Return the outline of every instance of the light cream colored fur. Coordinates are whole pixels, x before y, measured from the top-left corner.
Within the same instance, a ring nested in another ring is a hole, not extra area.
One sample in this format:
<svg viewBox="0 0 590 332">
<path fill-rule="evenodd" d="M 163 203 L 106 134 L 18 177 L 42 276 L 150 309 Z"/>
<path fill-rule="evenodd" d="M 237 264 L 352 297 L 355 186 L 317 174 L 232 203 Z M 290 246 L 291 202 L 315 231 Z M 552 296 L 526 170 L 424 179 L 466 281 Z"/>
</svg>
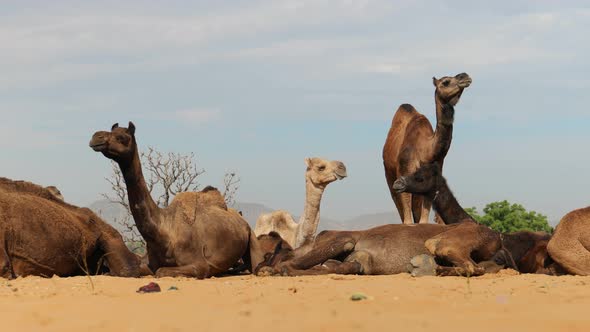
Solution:
<svg viewBox="0 0 590 332">
<path fill-rule="evenodd" d="M 293 217 L 286 211 L 280 210 L 260 215 L 257 220 L 254 232 L 258 236 L 264 234 L 268 234 L 273 231 L 277 233 L 294 248 L 298 247 L 315 236 L 320 220 L 320 204 L 323 193 L 328 184 L 347 176 L 345 167 L 343 163 L 339 161 L 329 161 L 319 158 L 306 158 L 305 161 L 307 168 L 305 173 L 306 187 L 306 195 L 304 211 L 298 223 L 294 221 Z"/>
</svg>

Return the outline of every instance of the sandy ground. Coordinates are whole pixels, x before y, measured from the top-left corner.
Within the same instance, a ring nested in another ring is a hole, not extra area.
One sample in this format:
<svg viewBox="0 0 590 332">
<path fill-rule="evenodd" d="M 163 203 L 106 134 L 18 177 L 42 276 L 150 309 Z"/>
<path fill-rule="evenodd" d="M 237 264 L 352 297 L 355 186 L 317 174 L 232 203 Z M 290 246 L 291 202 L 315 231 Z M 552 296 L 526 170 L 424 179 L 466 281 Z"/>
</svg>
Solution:
<svg viewBox="0 0 590 332">
<path fill-rule="evenodd" d="M 92 278 L 93 289 L 88 277 L 46 279 L 34 277 L 11 280 L 0 279 L 0 317 L 3 331 L 281 331 L 506 331 L 590 331 L 590 277 L 555 277 L 536 275 L 516 275 L 510 271 L 504 271 L 499 274 L 475 278 L 435 277 L 413 278 L 408 275 L 382 276 L 261 277 L 247 276 L 229 277 L 200 280 L 166 278 L 157 280 L 162 289 L 161 293 L 139 294 L 134 291 L 149 282 L 154 278 L 128 279 L 99 276 Z M 351 295 L 363 292 L 369 299 L 352 302 Z M 167 290 L 174 285 L 179 290 Z"/>
</svg>

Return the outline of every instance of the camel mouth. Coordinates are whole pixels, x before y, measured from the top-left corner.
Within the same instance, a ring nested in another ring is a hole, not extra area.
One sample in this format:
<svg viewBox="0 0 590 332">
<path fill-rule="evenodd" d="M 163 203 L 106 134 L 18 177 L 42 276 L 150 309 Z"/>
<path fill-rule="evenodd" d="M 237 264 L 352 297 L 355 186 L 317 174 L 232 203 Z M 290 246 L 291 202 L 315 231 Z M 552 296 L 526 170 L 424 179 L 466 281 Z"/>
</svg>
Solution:
<svg viewBox="0 0 590 332">
<path fill-rule="evenodd" d="M 335 173 L 335 175 L 337 179 L 337 180 L 341 180 L 347 177 L 347 174 L 345 173 L 341 174 L 337 173 Z"/>
<path fill-rule="evenodd" d="M 107 145 L 107 143 L 102 143 L 92 144 L 92 143 L 88 145 L 95 151 L 98 152 L 100 152 L 106 149 Z"/>
<path fill-rule="evenodd" d="M 406 189 L 406 182 L 404 178 L 403 177 L 398 179 L 397 179 L 392 186 L 392 189 L 398 193 L 403 193 Z"/>
<path fill-rule="evenodd" d="M 460 88 L 466 88 L 470 86 L 472 82 L 472 80 L 471 78 L 467 78 L 463 80 L 457 83 Z"/>
</svg>

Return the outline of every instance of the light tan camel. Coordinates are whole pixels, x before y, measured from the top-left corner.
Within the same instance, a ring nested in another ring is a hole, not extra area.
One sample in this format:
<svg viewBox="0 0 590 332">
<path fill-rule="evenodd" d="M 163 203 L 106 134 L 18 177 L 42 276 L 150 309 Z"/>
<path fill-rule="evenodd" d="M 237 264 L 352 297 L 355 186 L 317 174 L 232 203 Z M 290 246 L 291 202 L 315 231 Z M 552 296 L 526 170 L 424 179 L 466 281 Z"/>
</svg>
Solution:
<svg viewBox="0 0 590 332">
<path fill-rule="evenodd" d="M 438 162 L 441 168 L 445 157 L 450 147 L 452 136 L 454 116 L 454 107 L 458 102 L 464 89 L 470 85 L 472 81 L 468 74 L 463 73 L 452 77 L 433 78 L 433 83 L 436 88 L 435 93 L 436 115 L 437 123 L 434 132 L 431 124 L 425 116 L 417 112 L 411 104 L 404 104 L 399 107 L 394 116 L 383 150 L 383 159 L 387 184 L 397 209 L 404 224 L 411 224 L 415 222 L 427 223 L 432 202 L 422 196 L 408 193 L 398 193 L 391 189 L 396 179 L 414 173 L 421 163 Z"/>
<path fill-rule="evenodd" d="M 320 220 L 320 206 L 323 193 L 327 186 L 334 181 L 345 178 L 347 174 L 345 165 L 339 161 L 330 161 L 319 158 L 306 158 L 305 161 L 307 168 L 305 173 L 306 187 L 306 197 L 303 215 L 300 218 L 299 223 L 295 222 L 292 216 L 287 212 L 283 210 L 276 211 L 259 216 L 256 223 L 255 230 L 256 235 L 268 234 L 272 232 L 278 233 L 284 241 L 295 249 L 313 238 L 317 230 Z"/>
<path fill-rule="evenodd" d="M 135 134 L 135 126 L 130 122 L 128 128 L 119 127 L 118 124 L 113 125 L 110 132 L 100 131 L 95 133 L 90 142 L 91 148 L 117 163 L 120 167 L 127 187 L 129 204 L 136 226 L 146 242 L 150 269 L 159 277 L 168 276 L 182 276 L 203 278 L 221 274 L 227 271 L 247 255 L 251 239 L 256 240 L 247 223 L 237 212 L 228 210 L 223 197 L 217 189 L 209 187 L 200 192 L 191 192 L 179 193 L 167 208 L 159 208 L 151 197 L 143 176 Z"/>
<path fill-rule="evenodd" d="M 11 278 L 30 275 L 50 277 L 55 275 L 64 277 L 78 275 L 93 274 L 107 271 L 112 275 L 119 276 L 136 277 L 140 275 L 140 259 L 128 249 L 119 233 L 90 210 L 86 208 L 80 208 L 66 203 L 50 188 L 45 188 L 29 182 L 0 178 L 0 277 Z"/>
<path fill-rule="evenodd" d="M 551 258 L 568 273 L 585 276 L 590 275 L 590 206 L 572 211 L 565 215 L 557 226 L 553 235 L 547 245 L 547 250 Z"/>
</svg>

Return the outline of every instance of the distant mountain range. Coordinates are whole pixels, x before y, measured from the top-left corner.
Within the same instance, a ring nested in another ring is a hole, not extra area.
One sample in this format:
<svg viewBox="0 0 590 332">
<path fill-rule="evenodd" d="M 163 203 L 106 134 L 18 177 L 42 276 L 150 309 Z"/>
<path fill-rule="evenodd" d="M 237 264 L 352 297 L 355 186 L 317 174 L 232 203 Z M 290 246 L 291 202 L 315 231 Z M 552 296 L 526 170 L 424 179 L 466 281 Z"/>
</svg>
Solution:
<svg viewBox="0 0 590 332">
<path fill-rule="evenodd" d="M 342 220 L 337 220 L 322 216 L 320 221 L 319 230 L 353 230 L 366 229 L 372 227 L 389 223 L 399 223 L 401 222 L 398 214 L 393 211 L 381 213 L 361 215 L 350 219 Z M 117 230 L 122 231 L 122 226 L 116 221 L 125 218 L 126 212 L 122 206 L 104 199 L 92 203 L 89 208 L 99 215 L 106 221 L 112 224 Z M 264 205 L 255 203 L 237 202 L 234 208 L 242 212 L 245 220 L 249 223 L 251 227 L 254 227 L 257 219 L 260 214 L 270 212 L 275 210 Z M 298 216 L 293 216 L 296 221 L 300 220 Z"/>
</svg>

